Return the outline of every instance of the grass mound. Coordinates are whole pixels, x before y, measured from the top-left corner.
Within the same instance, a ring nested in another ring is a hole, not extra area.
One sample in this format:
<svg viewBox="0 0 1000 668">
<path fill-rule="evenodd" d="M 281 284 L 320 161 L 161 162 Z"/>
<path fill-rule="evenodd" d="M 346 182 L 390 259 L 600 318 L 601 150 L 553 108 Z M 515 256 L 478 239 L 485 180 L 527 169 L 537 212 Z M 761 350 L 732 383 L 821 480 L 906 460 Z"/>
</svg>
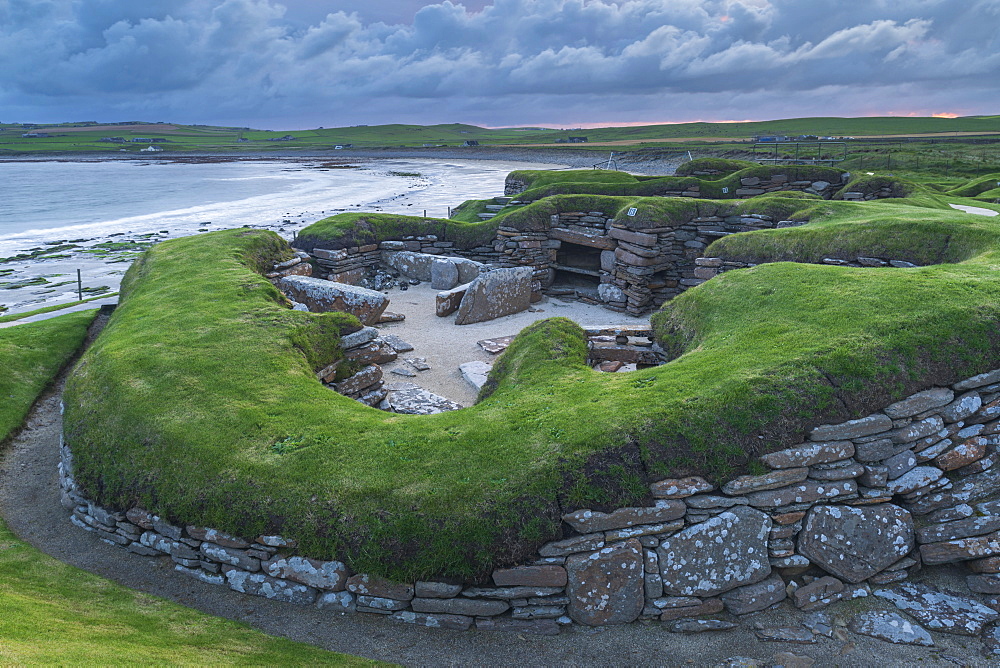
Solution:
<svg viewBox="0 0 1000 668">
<path fill-rule="evenodd" d="M 736 193 L 742 186 L 741 179 L 758 178 L 767 182 L 773 175 L 783 175 L 792 181 L 804 180 L 836 182 L 841 181 L 841 170 L 827 167 L 813 166 L 772 166 L 740 161 L 719 160 L 732 168 L 741 168 L 713 176 L 702 176 L 682 175 L 662 177 L 622 179 L 603 178 L 602 174 L 613 175 L 621 172 L 583 172 L 596 175 L 584 183 L 561 179 L 555 176 L 564 172 L 537 172 L 539 177 L 524 177 L 524 182 L 529 184 L 527 189 L 517 196 L 519 200 L 529 202 L 560 194 L 588 194 L 593 195 L 658 197 L 697 186 L 700 197 L 716 199 L 736 199 Z M 536 172 L 512 172 L 519 175 L 532 174 Z M 716 163 L 707 159 L 706 163 Z"/>
<path fill-rule="evenodd" d="M 741 160 L 718 158 L 698 158 L 681 164 L 675 171 L 676 176 L 688 176 L 693 175 L 697 172 L 715 172 L 723 176 L 735 173 L 748 168 L 758 167 L 758 163 Z"/>
<path fill-rule="evenodd" d="M 66 393 L 68 438 L 76 454 L 79 481 L 91 496 L 116 509 L 139 504 L 166 517 L 246 535 L 272 531 L 298 539 L 305 555 L 345 559 L 354 569 L 406 580 L 433 575 L 476 577 L 529 556 L 541 542 L 560 536 L 560 514 L 581 507 L 604 509 L 646 501 L 649 480 L 698 472 L 718 480 L 748 469 L 758 454 L 790 445 L 814 424 L 858 417 L 932 383 L 947 383 L 1000 365 L 999 221 L 936 208 L 922 201 L 838 202 L 779 196 L 739 201 L 564 195 L 513 210 L 504 223 L 522 229 L 545 223 L 554 210 L 616 210 L 637 205 L 638 217 L 677 223 L 714 212 L 765 212 L 812 221 L 808 226 L 730 236 L 711 246 L 708 252 L 758 261 L 807 260 L 835 255 L 883 255 L 937 265 L 906 270 L 856 269 L 778 262 L 723 275 L 672 300 L 654 319 L 659 340 L 675 357 L 668 365 L 628 374 L 599 374 L 586 367 L 583 330 L 557 317 L 524 330 L 499 360 L 477 406 L 433 416 L 402 416 L 370 409 L 321 387 L 312 371 L 337 355 L 336 337 L 354 324 L 290 310 L 259 270 L 288 251 L 272 233 L 235 230 L 164 242 L 148 252 L 125 278 L 122 303 L 104 334 L 82 361 Z M 489 229 L 488 225 L 440 221 L 448 230 Z M 347 223 L 330 226 L 340 236 Z"/>
</svg>

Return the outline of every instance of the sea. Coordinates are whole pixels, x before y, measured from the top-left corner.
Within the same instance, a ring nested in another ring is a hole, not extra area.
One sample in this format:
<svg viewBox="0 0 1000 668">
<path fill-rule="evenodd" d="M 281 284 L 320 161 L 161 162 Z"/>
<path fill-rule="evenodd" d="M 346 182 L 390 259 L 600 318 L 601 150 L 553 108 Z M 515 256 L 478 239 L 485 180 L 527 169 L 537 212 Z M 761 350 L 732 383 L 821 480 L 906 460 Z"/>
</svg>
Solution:
<svg viewBox="0 0 1000 668">
<path fill-rule="evenodd" d="M 78 268 L 94 294 L 116 290 L 129 255 L 103 253 L 102 244 L 134 241 L 146 244 L 202 232 L 238 227 L 270 229 L 290 240 L 298 230 L 327 216 L 346 211 L 370 211 L 446 218 L 450 209 L 468 199 L 481 199 L 503 194 L 505 175 L 515 169 L 560 168 L 556 165 L 508 161 L 338 158 L 228 158 L 189 156 L 146 159 L 49 159 L 0 161 L 0 308 L 13 313 L 76 299 L 70 280 Z M 41 250 L 62 245 L 70 248 L 48 255 Z M 34 257 L 16 261 L 9 258 L 26 254 Z"/>
</svg>

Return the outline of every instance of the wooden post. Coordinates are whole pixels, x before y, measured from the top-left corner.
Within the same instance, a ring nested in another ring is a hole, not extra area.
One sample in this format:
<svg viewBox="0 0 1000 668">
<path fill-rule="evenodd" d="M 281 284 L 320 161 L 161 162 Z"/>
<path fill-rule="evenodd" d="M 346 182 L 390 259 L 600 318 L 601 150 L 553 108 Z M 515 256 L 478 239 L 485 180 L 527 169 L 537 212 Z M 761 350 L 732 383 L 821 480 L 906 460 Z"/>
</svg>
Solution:
<svg viewBox="0 0 1000 668">
<path fill-rule="evenodd" d="M 82 281 L 81 270 L 77 268 L 78 282 L 78 293 L 79 301 L 83 301 L 82 290 Z"/>
</svg>

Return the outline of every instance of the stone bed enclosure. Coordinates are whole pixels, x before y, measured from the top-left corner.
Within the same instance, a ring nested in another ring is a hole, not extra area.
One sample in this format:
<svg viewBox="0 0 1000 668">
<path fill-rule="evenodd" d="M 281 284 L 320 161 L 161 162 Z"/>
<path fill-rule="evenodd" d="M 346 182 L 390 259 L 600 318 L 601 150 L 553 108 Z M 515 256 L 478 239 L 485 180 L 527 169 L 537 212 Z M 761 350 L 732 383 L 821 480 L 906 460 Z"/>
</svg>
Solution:
<svg viewBox="0 0 1000 668">
<path fill-rule="evenodd" d="M 411 278 L 432 282 L 437 289 L 450 290 L 468 283 L 481 271 L 499 268 L 530 268 L 530 300 L 537 301 L 545 294 L 565 299 L 578 299 L 619 312 L 641 316 L 715 274 L 695 263 L 714 240 L 734 233 L 802 225 L 806 220 L 780 220 L 764 214 L 730 215 L 696 215 L 676 225 L 658 220 L 646 223 L 634 208 L 623 216 L 609 211 L 558 210 L 544 226 L 507 226 L 502 219 L 491 242 L 466 248 L 433 234 L 400 236 L 362 245 L 321 244 L 332 247 L 306 246 L 321 278 L 356 285 L 366 273 L 389 266 Z M 773 192 L 805 192 L 828 199 L 847 184 L 850 174 L 844 174 L 840 183 L 821 181 L 793 181 L 778 172 L 767 183 L 758 177 L 743 178 L 744 187 L 734 190 L 733 198 L 746 199 Z M 694 185 L 685 190 L 665 193 L 663 197 L 699 198 L 699 186 Z M 507 193 L 517 195 L 525 185 L 508 176 Z M 513 200 L 506 206 L 517 207 L 529 203 Z M 451 313 L 439 309 L 439 316 Z"/>
<path fill-rule="evenodd" d="M 653 506 L 620 508 L 607 513 L 583 509 L 563 515 L 565 538 L 542 545 L 533 561 L 493 571 L 490 582 L 435 581 L 395 582 L 348 570 L 342 561 L 318 561 L 297 553 L 295 543 L 276 535 L 237 537 L 206 527 L 173 525 L 137 506 L 122 513 L 103 508 L 83 497 L 74 481 L 72 451 L 63 444 L 59 469 L 63 502 L 74 524 L 138 556 L 171 559 L 179 573 L 245 593 L 347 613 L 369 613 L 434 628 L 500 630 L 556 635 L 566 623 L 598 626 L 659 618 L 672 630 L 727 627 L 728 621 L 691 619 L 724 611 L 737 616 L 764 609 L 789 598 L 802 611 L 815 611 L 842 600 L 873 595 L 888 599 L 935 631 L 975 636 L 1000 614 L 1000 556 L 1000 368 L 947 386 L 924 390 L 863 418 L 813 428 L 803 444 L 761 456 L 762 474 L 741 476 L 716 487 L 697 476 L 652 483 Z M 969 595 L 941 594 L 920 585 L 900 583 L 922 568 L 960 563 L 968 566 L 967 584 L 986 604 Z"/>
</svg>

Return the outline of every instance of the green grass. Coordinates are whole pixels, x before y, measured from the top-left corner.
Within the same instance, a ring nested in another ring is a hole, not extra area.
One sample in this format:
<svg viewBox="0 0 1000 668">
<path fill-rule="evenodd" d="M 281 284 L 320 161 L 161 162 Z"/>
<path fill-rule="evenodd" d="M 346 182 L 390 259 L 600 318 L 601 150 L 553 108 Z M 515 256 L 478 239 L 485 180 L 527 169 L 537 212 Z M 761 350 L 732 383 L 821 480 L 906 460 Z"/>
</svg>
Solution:
<svg viewBox="0 0 1000 668">
<path fill-rule="evenodd" d="M 76 301 L 44 307 L 30 311 L 19 313 L 0 316 L 0 323 L 14 321 L 24 319 L 33 316 L 65 309 L 82 304 L 101 299 L 115 296 L 119 293 L 111 293 L 109 294 L 103 294 L 93 297 L 87 298 L 81 301 Z M 75 281 L 70 282 L 75 284 Z"/>
<path fill-rule="evenodd" d="M 325 665 L 362 666 L 382 664 L 259 633 L 247 626 L 204 614 L 151 595 L 136 592 L 46 556 L 15 536 L 0 519 L 0 663 L 7 665 L 118 665 L 124 662 L 145 665 Z"/>
<path fill-rule="evenodd" d="M 40 322 L 0 329 L 0 358 L 4 371 L 0 376 L 0 433 L 0 444 L 21 425 L 35 399 L 52 380 L 82 344 L 88 326 L 95 316 L 96 311 L 83 311 Z"/>
<path fill-rule="evenodd" d="M 1000 365 L 1000 282 L 1000 221 L 949 210 L 946 201 L 965 202 L 916 185 L 907 199 L 857 203 L 774 196 L 745 201 L 567 195 L 547 198 L 508 213 L 503 224 L 525 230 L 544 225 L 555 210 L 601 210 L 638 224 L 679 225 L 696 215 L 762 212 L 812 222 L 802 227 L 729 236 L 707 252 L 776 260 L 883 254 L 940 265 L 907 270 L 857 269 L 780 262 L 725 274 L 670 301 L 654 319 L 660 342 L 676 357 L 667 365 L 628 374 L 598 374 L 587 367 L 583 330 L 565 319 L 543 320 L 522 332 L 498 362 L 479 403 L 468 409 L 431 416 L 402 416 L 370 409 L 320 386 L 313 372 L 337 356 L 336 335 L 356 325 L 333 317 L 292 311 L 259 271 L 290 252 L 273 233 L 234 230 L 166 242 L 148 251 L 124 278 L 121 305 L 67 388 L 67 436 L 76 454 L 79 480 L 88 492 L 116 509 L 138 504 L 167 517 L 250 536 L 267 531 L 295 538 L 308 556 L 345 559 L 355 570 L 407 580 L 433 575 L 478 576 L 528 557 L 540 543 L 557 535 L 560 513 L 579 507 L 610 508 L 645 500 L 645 482 L 694 472 L 719 480 L 749 469 L 758 454 L 791 445 L 815 424 L 857 417 L 933 383 L 947 383 Z M 325 220 L 314 237 L 342 243 L 346 234 L 372 241 L 416 229 L 424 219 L 354 214 Z M 431 220 L 428 225 L 446 238 L 481 236 L 490 225 Z M 635 218 L 622 215 L 625 205 L 639 209 Z"/>
<path fill-rule="evenodd" d="M 375 662 L 329 652 L 281 638 L 267 636 L 244 625 L 217 618 L 118 585 L 51 558 L 18 539 L 0 519 L 0 663 L 7 665 L 66 664 L 77 665 L 111 665 L 126 662 L 150 665 L 207 664 L 272 665 L 307 664 L 342 665 L 371 665 Z M 96 311 L 86 311 L 0 330 L 0 363 L 5 371 L 0 378 L 0 443 L 5 443 L 20 425 L 38 395 L 79 348 Z"/>
<path fill-rule="evenodd" d="M 744 142 L 756 135 L 882 136 L 933 133 L 943 136 L 957 132 L 1000 132 L 1000 116 L 973 116 L 953 119 L 917 117 L 805 118 L 733 123 L 686 123 L 564 131 L 547 128 L 502 128 L 492 129 L 457 123 L 425 126 L 397 124 L 314 129 L 265 131 L 246 128 L 163 124 L 113 127 L 109 129 L 88 129 L 98 124 L 65 124 L 30 129 L 14 124 L 0 124 L 0 153 L 119 152 L 123 148 L 133 155 L 150 156 L 136 153 L 147 144 L 119 144 L 99 142 L 102 137 L 148 138 L 157 137 L 168 141 L 157 146 L 171 152 L 208 151 L 260 152 L 311 149 L 332 149 L 336 145 L 351 144 L 357 148 L 386 147 L 459 146 L 467 140 L 476 140 L 482 145 L 550 145 L 569 136 L 587 136 L 590 144 L 558 144 L 561 150 L 579 151 L 603 142 L 646 142 L 645 146 L 665 148 L 676 151 L 703 146 L 705 140 L 729 139 Z M 54 136 L 41 138 L 22 138 L 23 132 L 48 130 Z M 663 139 L 688 139 L 686 143 L 656 144 Z M 288 135 L 294 138 L 289 141 L 275 141 Z M 471 156 L 478 147 L 468 147 Z"/>
</svg>

